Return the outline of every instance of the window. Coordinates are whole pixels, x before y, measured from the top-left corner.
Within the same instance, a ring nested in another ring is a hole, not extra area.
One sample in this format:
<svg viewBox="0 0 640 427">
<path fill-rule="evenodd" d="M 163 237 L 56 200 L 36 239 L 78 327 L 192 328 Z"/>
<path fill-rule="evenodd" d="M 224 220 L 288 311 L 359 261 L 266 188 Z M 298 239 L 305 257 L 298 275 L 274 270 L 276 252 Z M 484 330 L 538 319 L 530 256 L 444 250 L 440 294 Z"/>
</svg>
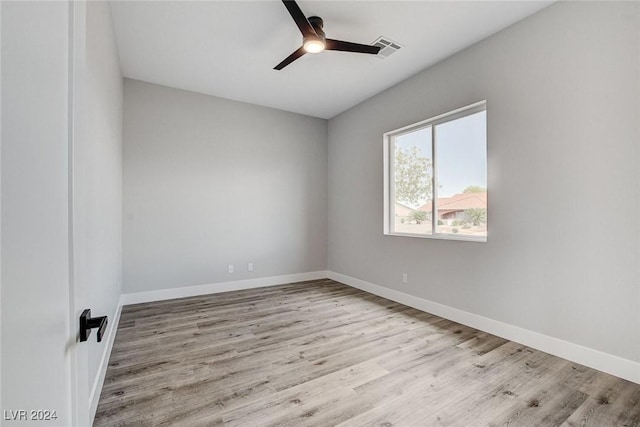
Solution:
<svg viewBox="0 0 640 427">
<path fill-rule="evenodd" d="M 487 205 L 486 102 L 484 101 L 384 134 L 384 164 L 385 186 L 384 234 L 475 241 L 487 241 Z"/>
</svg>

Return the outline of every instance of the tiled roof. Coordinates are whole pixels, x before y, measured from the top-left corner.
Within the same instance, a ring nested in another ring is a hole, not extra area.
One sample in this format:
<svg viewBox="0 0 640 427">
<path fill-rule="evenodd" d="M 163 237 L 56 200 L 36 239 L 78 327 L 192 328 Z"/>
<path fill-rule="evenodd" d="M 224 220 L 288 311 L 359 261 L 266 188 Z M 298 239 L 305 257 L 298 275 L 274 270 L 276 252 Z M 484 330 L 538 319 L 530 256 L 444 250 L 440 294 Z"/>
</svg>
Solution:
<svg viewBox="0 0 640 427">
<path fill-rule="evenodd" d="M 470 193 L 456 194 L 452 197 L 442 198 L 438 198 L 438 211 L 462 211 L 466 209 L 477 208 L 487 208 L 487 192 L 479 192 L 477 193 Z M 432 205 L 430 202 L 417 209 L 426 212 L 431 212 Z"/>
</svg>

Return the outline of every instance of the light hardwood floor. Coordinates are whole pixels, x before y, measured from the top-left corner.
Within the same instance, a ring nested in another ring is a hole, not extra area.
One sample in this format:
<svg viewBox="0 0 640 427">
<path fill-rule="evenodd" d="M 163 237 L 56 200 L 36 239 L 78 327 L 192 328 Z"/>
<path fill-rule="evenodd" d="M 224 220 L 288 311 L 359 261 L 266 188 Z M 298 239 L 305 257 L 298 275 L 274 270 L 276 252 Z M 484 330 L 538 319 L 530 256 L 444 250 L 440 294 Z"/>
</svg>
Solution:
<svg viewBox="0 0 640 427">
<path fill-rule="evenodd" d="M 94 426 L 334 426 L 628 426 L 640 426 L 640 386 L 492 335 L 374 296 L 327 279 L 288 285 L 127 306 L 123 308 Z"/>
</svg>

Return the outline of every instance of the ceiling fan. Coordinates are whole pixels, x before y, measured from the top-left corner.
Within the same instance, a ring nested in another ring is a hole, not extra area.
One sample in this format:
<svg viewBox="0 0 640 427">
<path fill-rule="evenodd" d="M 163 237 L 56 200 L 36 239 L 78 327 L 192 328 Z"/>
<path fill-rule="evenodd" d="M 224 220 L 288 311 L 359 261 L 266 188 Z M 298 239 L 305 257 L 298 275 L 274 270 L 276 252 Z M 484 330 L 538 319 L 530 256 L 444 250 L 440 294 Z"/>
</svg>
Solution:
<svg viewBox="0 0 640 427">
<path fill-rule="evenodd" d="M 283 2 L 303 36 L 303 45 L 295 51 L 280 63 L 273 68 L 276 70 L 280 70 L 307 53 L 318 53 L 327 50 L 372 54 L 376 54 L 380 51 L 380 46 L 373 46 L 332 39 L 326 38 L 323 29 L 323 22 L 322 18 L 316 16 L 312 16 L 307 19 L 297 4 L 294 0 L 282 0 Z"/>
</svg>

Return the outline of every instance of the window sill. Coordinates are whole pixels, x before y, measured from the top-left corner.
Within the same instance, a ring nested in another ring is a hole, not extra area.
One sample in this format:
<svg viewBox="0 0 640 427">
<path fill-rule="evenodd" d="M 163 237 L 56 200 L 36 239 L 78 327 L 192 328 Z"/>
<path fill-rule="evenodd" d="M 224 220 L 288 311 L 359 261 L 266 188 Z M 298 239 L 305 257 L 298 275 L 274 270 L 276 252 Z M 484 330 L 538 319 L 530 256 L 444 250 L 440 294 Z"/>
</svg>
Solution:
<svg viewBox="0 0 640 427">
<path fill-rule="evenodd" d="M 383 234 L 390 236 L 402 237 L 421 238 L 426 239 L 445 240 L 458 241 L 486 243 L 487 241 L 487 236 L 476 236 L 458 235 L 460 236 L 445 234 L 441 234 L 429 235 L 423 234 L 401 233 L 386 232 Z"/>
</svg>

